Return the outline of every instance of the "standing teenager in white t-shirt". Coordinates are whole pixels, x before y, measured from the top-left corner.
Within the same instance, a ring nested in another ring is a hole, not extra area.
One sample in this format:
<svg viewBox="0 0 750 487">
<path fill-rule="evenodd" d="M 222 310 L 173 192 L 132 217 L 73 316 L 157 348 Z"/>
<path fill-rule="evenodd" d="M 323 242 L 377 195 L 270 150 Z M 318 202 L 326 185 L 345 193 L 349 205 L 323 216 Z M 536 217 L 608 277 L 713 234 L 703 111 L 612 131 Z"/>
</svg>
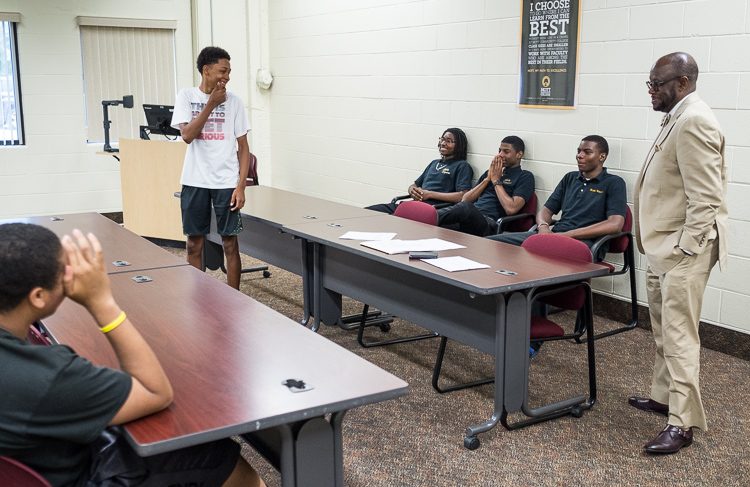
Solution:
<svg viewBox="0 0 750 487">
<path fill-rule="evenodd" d="M 182 138 L 188 145 L 180 182 L 182 186 L 181 201 L 183 232 L 187 238 L 187 261 L 200 270 L 205 237 L 210 231 L 212 202 L 216 216 L 218 232 L 221 236 L 224 253 L 226 257 L 227 284 L 239 290 L 241 266 L 237 236 L 242 230 L 240 211 L 246 202 L 244 194 L 250 157 L 247 134 L 250 129 L 247 113 L 241 99 L 225 90 L 231 70 L 229 53 L 217 47 L 205 47 L 197 58 L 197 68 L 202 75 L 201 86 L 180 90 L 175 105 L 171 125 L 180 130 Z"/>
</svg>

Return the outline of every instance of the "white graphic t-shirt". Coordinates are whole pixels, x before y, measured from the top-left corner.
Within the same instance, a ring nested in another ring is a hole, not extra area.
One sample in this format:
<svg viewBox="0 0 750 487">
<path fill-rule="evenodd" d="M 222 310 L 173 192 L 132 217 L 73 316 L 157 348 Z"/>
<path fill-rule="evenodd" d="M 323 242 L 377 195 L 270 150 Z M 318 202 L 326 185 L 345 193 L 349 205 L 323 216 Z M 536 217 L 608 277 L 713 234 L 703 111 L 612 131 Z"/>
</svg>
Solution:
<svg viewBox="0 0 750 487">
<path fill-rule="evenodd" d="M 227 100 L 213 110 L 200 135 L 188 145 L 180 181 L 182 185 L 214 189 L 236 188 L 239 179 L 239 165 L 236 138 L 246 135 L 250 128 L 248 117 L 242 99 L 227 91 Z M 180 90 L 176 100 L 171 125 L 178 130 L 180 123 L 189 123 L 202 111 L 211 96 L 204 93 L 197 87 Z"/>
</svg>

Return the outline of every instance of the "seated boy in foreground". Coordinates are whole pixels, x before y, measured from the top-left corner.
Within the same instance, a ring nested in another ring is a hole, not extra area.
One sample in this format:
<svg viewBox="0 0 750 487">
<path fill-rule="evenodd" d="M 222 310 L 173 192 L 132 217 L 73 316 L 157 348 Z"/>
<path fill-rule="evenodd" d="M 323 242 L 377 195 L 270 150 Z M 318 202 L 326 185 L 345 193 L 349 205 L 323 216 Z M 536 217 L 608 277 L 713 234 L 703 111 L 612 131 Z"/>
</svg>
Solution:
<svg viewBox="0 0 750 487">
<path fill-rule="evenodd" d="M 117 430 L 108 426 L 119 425 L 165 409 L 174 398 L 171 385 L 154 353 L 120 308 L 112 295 L 100 244 L 93 234 L 85 236 L 78 230 L 60 240 L 51 231 L 36 225 L 13 223 L 0 226 L 0 392 L 0 455 L 11 457 L 33 468 L 55 486 L 153 485 L 157 482 L 167 485 L 175 483 L 206 486 L 264 486 L 256 473 L 239 455 L 240 446 L 229 439 L 150 457 L 138 457 Z M 66 297 L 84 306 L 102 329 L 117 356 L 121 370 L 95 366 L 65 345 L 40 346 L 27 343 L 26 337 L 32 324 L 54 313 Z"/>
</svg>

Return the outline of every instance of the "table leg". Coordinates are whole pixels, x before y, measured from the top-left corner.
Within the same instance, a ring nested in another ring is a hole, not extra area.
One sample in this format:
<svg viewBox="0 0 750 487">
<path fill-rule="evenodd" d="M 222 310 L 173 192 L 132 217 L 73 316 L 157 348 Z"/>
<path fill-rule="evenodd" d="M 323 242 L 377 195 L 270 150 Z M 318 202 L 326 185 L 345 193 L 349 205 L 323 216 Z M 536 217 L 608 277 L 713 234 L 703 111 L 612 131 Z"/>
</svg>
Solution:
<svg viewBox="0 0 750 487">
<path fill-rule="evenodd" d="M 529 347 L 530 307 L 528 302 L 529 292 L 516 292 L 510 296 L 506 310 L 506 334 L 505 349 L 503 355 L 505 363 L 505 383 L 504 410 L 510 413 L 515 413 L 521 409 L 527 395 L 529 368 Z"/>
<path fill-rule="evenodd" d="M 342 302 L 342 298 L 341 294 L 329 290 L 324 287 L 324 263 L 326 247 L 318 243 L 313 243 L 313 270 L 312 274 L 313 288 L 312 294 L 314 323 L 311 329 L 313 331 L 317 331 L 322 323 L 332 326 L 337 325 L 343 327 L 341 322 Z"/>
<path fill-rule="evenodd" d="M 316 242 L 313 245 L 313 300 L 313 310 L 314 322 L 312 327 L 312 331 L 316 331 L 319 329 L 321 322 L 321 318 L 320 314 L 321 308 L 322 276 L 320 267 L 321 265 L 321 244 Z"/>
<path fill-rule="evenodd" d="M 303 296 L 303 309 L 304 317 L 301 322 L 305 327 L 309 324 L 312 313 L 311 308 L 313 301 L 312 283 L 314 279 L 311 270 L 311 262 L 314 261 L 313 250 L 313 246 L 305 239 L 300 239 L 301 244 L 302 262 Z"/>
<path fill-rule="evenodd" d="M 342 424 L 345 411 L 341 411 L 332 414 L 329 422 L 322 417 L 317 417 L 306 420 L 241 435 L 281 473 L 282 487 L 315 487 L 320 486 L 343 487 L 343 453 Z"/>
<path fill-rule="evenodd" d="M 504 354 L 505 354 L 506 314 L 507 308 L 504 295 L 498 294 L 495 298 L 495 341 L 494 348 L 495 370 L 494 401 L 494 410 L 490 420 L 479 425 L 467 427 L 464 442 L 464 446 L 469 449 L 473 450 L 479 447 L 480 443 L 476 435 L 490 430 L 496 426 L 500 419 L 504 408 L 504 395 L 505 391 L 504 382 L 505 375 L 504 370 L 505 365 Z"/>
</svg>

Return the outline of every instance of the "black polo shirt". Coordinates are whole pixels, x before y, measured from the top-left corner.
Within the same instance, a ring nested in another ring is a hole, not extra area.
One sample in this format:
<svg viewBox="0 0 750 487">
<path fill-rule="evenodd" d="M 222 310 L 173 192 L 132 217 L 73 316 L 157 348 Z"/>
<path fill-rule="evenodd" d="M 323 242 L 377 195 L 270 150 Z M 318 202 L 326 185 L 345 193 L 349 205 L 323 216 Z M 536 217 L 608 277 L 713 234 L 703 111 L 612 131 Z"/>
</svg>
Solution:
<svg viewBox="0 0 750 487">
<path fill-rule="evenodd" d="M 553 227 L 553 231 L 557 233 L 586 227 L 606 220 L 609 216 L 616 215 L 625 216 L 627 207 L 626 186 L 624 180 L 618 176 L 608 174 L 605 167 L 597 177 L 588 180 L 585 179 L 580 171 L 574 171 L 565 175 L 544 205 L 554 214 L 562 211 L 560 219 Z"/>
<path fill-rule="evenodd" d="M 439 159 L 433 161 L 427 166 L 422 174 L 414 183 L 423 190 L 444 193 L 467 191 L 472 187 L 473 170 L 466 160 L 456 160 L 452 159 L 445 161 Z"/>
<path fill-rule="evenodd" d="M 529 171 L 523 170 L 519 165 L 505 170 L 500 179 L 501 183 L 509 197 L 519 196 L 528 202 L 535 190 L 535 182 L 533 174 Z M 506 213 L 499 200 L 491 181 L 474 204 L 477 209 L 485 216 L 495 220 L 501 217 L 505 217 Z M 489 176 L 487 170 L 479 179 L 480 182 Z"/>
</svg>

